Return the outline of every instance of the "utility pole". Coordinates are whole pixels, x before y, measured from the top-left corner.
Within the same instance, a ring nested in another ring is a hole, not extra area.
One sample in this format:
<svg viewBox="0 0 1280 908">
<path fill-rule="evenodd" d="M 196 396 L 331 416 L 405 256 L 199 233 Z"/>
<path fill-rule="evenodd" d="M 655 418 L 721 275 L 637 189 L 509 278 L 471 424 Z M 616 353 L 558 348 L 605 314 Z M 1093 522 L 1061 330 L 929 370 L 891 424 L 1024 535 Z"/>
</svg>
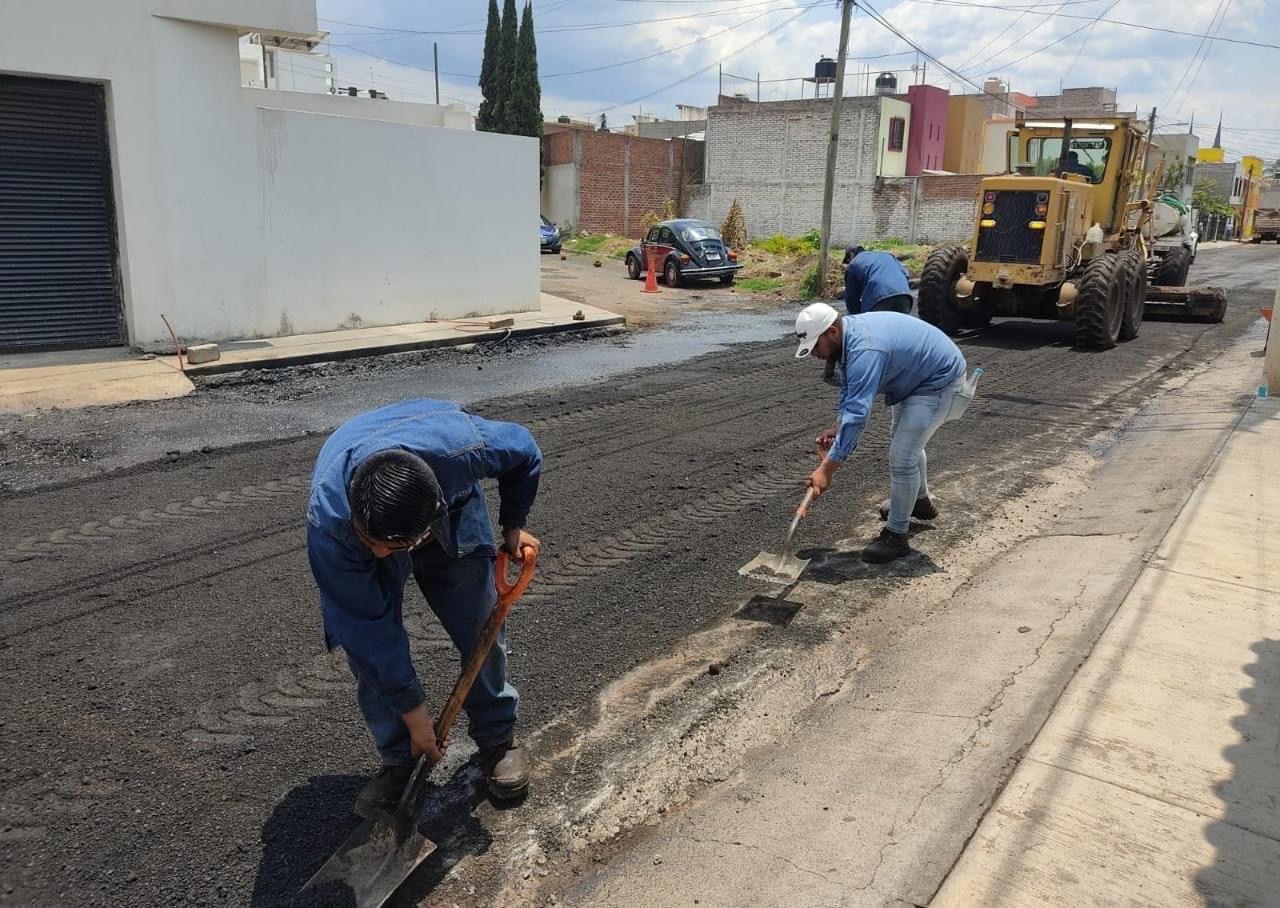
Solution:
<svg viewBox="0 0 1280 908">
<path fill-rule="evenodd" d="M 435 86 L 435 102 L 438 107 L 440 103 L 439 74 L 438 63 L 438 42 L 433 42 L 433 67 Z"/>
<path fill-rule="evenodd" d="M 820 236 L 821 241 L 818 266 L 818 283 L 821 296 L 826 293 L 828 254 L 830 239 L 833 196 L 838 147 L 843 88 L 850 23 L 854 0 L 842 0 L 842 13 L 841 30 L 837 61 L 837 69 L 832 94 L 832 113 L 826 164 Z"/>
</svg>

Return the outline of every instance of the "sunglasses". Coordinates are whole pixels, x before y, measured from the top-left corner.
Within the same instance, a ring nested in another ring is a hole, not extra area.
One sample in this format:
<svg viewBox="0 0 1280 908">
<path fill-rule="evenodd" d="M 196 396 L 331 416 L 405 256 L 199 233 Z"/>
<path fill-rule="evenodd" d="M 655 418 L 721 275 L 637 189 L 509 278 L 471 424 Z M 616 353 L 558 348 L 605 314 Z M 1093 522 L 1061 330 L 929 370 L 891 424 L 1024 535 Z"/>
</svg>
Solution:
<svg viewBox="0 0 1280 908">
<path fill-rule="evenodd" d="M 375 541 L 353 522 L 356 534 L 367 545 L 377 544 L 384 546 L 392 552 L 408 552 L 416 549 L 428 541 L 432 535 L 430 528 L 412 540 L 400 541 Z"/>
</svg>

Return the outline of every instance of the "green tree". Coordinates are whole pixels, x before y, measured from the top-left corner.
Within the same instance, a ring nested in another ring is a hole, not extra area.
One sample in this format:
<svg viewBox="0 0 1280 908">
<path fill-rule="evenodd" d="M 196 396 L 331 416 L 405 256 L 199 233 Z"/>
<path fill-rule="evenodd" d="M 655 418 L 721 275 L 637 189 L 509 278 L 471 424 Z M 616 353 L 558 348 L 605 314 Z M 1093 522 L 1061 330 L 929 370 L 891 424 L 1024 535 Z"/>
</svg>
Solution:
<svg viewBox="0 0 1280 908">
<path fill-rule="evenodd" d="M 495 68 L 495 78 L 500 94 L 495 109 L 493 132 L 513 133 L 513 94 L 511 89 L 514 78 L 518 46 L 518 32 L 515 0 L 505 0 L 502 14 L 497 58 Z"/>
<path fill-rule="evenodd" d="M 488 18 L 479 83 L 483 96 L 476 124 L 477 129 L 483 131 L 495 131 L 497 127 L 497 113 L 501 104 L 503 85 L 499 82 L 497 73 L 501 54 L 500 39 L 500 19 L 496 0 L 489 0 Z"/>
<path fill-rule="evenodd" d="M 510 131 L 514 134 L 539 138 L 542 133 L 543 118 L 540 106 L 540 86 L 538 76 L 537 54 L 533 20 L 533 11 L 531 3 L 525 2 L 519 30 L 515 68 L 510 97 Z"/>
<path fill-rule="evenodd" d="M 1210 178 L 1206 177 L 1199 180 L 1194 187 L 1193 198 L 1193 207 L 1203 214 L 1233 215 L 1236 210 L 1224 199 L 1215 183 Z"/>
</svg>

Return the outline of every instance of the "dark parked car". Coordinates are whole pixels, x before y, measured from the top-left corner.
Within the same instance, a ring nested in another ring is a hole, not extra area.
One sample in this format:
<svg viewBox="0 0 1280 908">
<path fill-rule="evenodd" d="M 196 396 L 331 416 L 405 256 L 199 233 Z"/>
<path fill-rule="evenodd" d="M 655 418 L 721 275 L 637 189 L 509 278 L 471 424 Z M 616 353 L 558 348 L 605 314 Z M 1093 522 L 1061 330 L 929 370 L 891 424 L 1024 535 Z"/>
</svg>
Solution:
<svg viewBox="0 0 1280 908">
<path fill-rule="evenodd" d="M 736 273 L 741 267 L 737 260 L 737 253 L 726 246 L 718 230 L 707 222 L 691 219 L 678 219 L 658 223 L 652 227 L 642 244 L 627 253 L 626 262 L 630 278 L 639 280 L 648 268 L 648 257 L 652 252 L 657 254 L 662 277 L 669 286 L 678 287 L 685 281 L 703 279 L 719 279 L 722 284 L 732 284 Z"/>
<path fill-rule="evenodd" d="M 557 254 L 561 251 L 562 239 L 559 231 L 556 225 L 544 216 L 540 216 L 541 220 L 540 229 L 541 251 Z"/>
</svg>

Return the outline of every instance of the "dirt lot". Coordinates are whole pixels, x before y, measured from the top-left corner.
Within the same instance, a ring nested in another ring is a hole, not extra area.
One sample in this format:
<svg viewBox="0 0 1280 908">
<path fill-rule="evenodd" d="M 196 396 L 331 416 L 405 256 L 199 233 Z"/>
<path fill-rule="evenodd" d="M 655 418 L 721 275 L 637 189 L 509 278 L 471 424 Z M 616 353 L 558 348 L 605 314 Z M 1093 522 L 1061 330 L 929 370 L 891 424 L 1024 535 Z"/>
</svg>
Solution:
<svg viewBox="0 0 1280 908">
<path fill-rule="evenodd" d="M 351 828 L 350 804 L 374 761 L 341 660 L 324 654 L 301 528 L 308 473 L 323 438 L 303 435 L 188 455 L 0 499 L 0 647 L 5 698 L 0 755 L 0 897 L 15 904 L 278 904 L 295 891 Z M 790 341 L 781 339 L 605 378 L 478 400 L 480 412 L 529 424 L 549 465 L 531 526 L 548 547 L 536 587 L 511 620 L 511 674 L 523 693 L 522 726 L 536 761 L 533 795 L 520 811 L 502 811 L 484 802 L 478 770 L 460 739 L 428 804 L 429 832 L 443 846 L 398 902 L 491 904 L 495 895 L 660 811 L 684 792 L 732 770 L 718 741 L 698 738 L 700 724 L 731 721 L 746 680 L 771 676 L 785 653 L 797 659 L 822 637 L 731 616 L 759 587 L 734 570 L 776 539 L 803 487 L 816 430 L 830 420 L 836 392 L 818 382 L 818 365 L 793 361 Z M 961 341 L 970 364 L 987 368 L 982 394 L 964 423 L 942 430 L 931 465 L 949 517 L 918 542 L 923 554 L 882 572 L 831 554 L 827 541 L 866 532 L 887 486 L 886 420 L 878 413 L 857 456 L 804 527 L 832 590 L 857 581 L 864 606 L 847 621 L 874 622 L 877 592 L 947 567 L 951 553 L 981 537 L 1002 502 L 1051 476 L 1065 456 L 1126 419 L 1167 377 L 1211 359 L 1251 325 L 1274 289 L 1274 249 L 1239 249 L 1202 256 L 1192 276 L 1237 287 L 1224 326 L 1148 322 L 1137 340 L 1097 355 L 1072 350 L 1069 325 L 1004 321 Z M 406 601 L 413 648 L 434 702 L 441 702 L 457 661 L 449 644 L 412 590 Z M 619 271 L 547 260 L 545 279 L 608 308 L 630 305 L 639 289 Z M 361 386 L 368 406 L 431 378 L 433 389 L 467 382 L 476 367 L 405 360 Z M 267 395 L 286 409 L 317 394 L 314 374 L 285 374 L 268 386 L 223 390 L 210 412 L 227 413 L 232 394 Z M 676 766 L 639 801 L 624 797 L 643 744 L 669 742 Z M 709 288 L 638 298 L 656 314 L 671 306 L 741 307 L 741 296 Z M 496 364 L 515 377 L 541 369 L 535 356 Z M 197 418 L 206 397 L 186 401 Z"/>
</svg>

